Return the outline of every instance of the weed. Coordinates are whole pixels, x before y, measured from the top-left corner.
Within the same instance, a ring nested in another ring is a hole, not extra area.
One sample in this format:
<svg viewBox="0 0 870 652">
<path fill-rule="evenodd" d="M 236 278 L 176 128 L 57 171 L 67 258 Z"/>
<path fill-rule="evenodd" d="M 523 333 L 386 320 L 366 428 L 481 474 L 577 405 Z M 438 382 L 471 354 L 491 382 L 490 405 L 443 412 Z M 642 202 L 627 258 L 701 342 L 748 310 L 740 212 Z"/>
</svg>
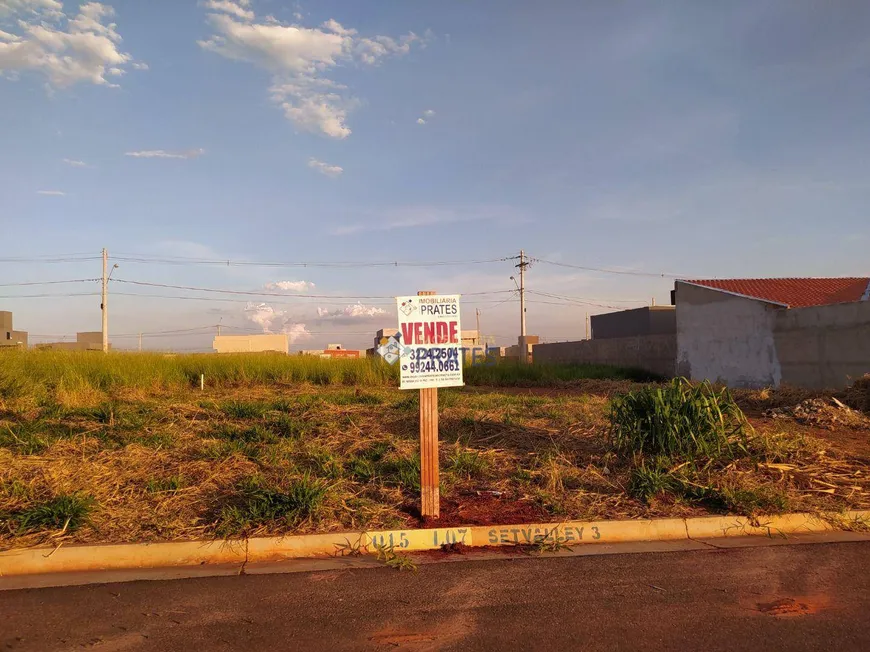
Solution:
<svg viewBox="0 0 870 652">
<path fill-rule="evenodd" d="M 648 387 L 616 397 L 610 406 L 611 438 L 616 448 L 624 452 L 667 455 L 691 458 L 701 456 L 714 457 L 731 456 L 736 448 L 745 451 L 745 430 L 749 427 L 744 415 L 727 389 L 717 390 L 708 382 L 695 385 L 680 377 L 665 387 Z"/>
<path fill-rule="evenodd" d="M 660 494 L 672 492 L 680 488 L 680 483 L 664 468 L 660 465 L 648 465 L 643 463 L 631 470 L 628 487 L 628 491 L 631 496 L 646 501 Z"/>
<path fill-rule="evenodd" d="M 242 420 L 247 419 L 256 419 L 263 418 L 271 408 L 269 404 L 261 402 L 252 402 L 231 401 L 223 403 L 219 406 L 221 411 L 230 418 Z"/>
<path fill-rule="evenodd" d="M 386 565 L 399 571 L 409 571 L 416 572 L 417 566 L 408 556 L 399 554 L 394 551 L 394 546 L 375 543 L 373 541 L 373 545 L 377 553 L 377 559 L 385 563 Z"/>
<path fill-rule="evenodd" d="M 469 479 L 478 478 L 483 476 L 490 469 L 490 462 L 477 451 L 462 449 L 457 445 L 453 452 L 448 458 L 448 467 L 455 475 Z"/>
<path fill-rule="evenodd" d="M 276 434 L 266 427 L 261 425 L 256 425 L 243 428 L 231 425 L 225 424 L 219 427 L 210 433 L 211 437 L 228 441 L 248 443 L 260 443 L 267 444 L 276 442 L 277 438 Z"/>
<path fill-rule="evenodd" d="M 307 473 L 291 481 L 287 490 L 282 491 L 275 487 L 265 486 L 261 478 L 254 476 L 243 482 L 234 501 L 221 509 L 215 529 L 217 536 L 228 537 L 248 533 L 260 527 L 280 521 L 286 527 L 294 527 L 306 519 L 315 518 L 328 492 L 328 485 Z"/>
<path fill-rule="evenodd" d="M 355 457 L 348 463 L 347 470 L 351 477 L 363 483 L 366 483 L 374 479 L 377 475 L 377 470 L 374 462 L 368 459 L 359 457 Z"/>
<path fill-rule="evenodd" d="M 17 527 L 19 533 L 53 529 L 64 529 L 70 532 L 76 530 L 86 523 L 95 503 L 93 497 L 82 494 L 61 494 L 48 501 L 34 505 L 11 515 L 11 520 Z"/>
<path fill-rule="evenodd" d="M 258 445 L 242 441 L 232 441 L 224 440 L 220 441 L 207 442 L 196 454 L 202 459 L 218 461 L 228 458 L 234 455 L 239 455 L 250 459 L 255 460 L 260 456 L 260 451 Z"/>
<path fill-rule="evenodd" d="M 23 455 L 34 455 L 39 454 L 45 451 L 51 443 L 48 438 L 31 426 L 19 425 L 13 428 L 9 426 L 0 426 L 0 447 L 4 447 Z"/>
<path fill-rule="evenodd" d="M 301 420 L 288 414 L 281 414 L 269 421 L 269 428 L 279 437 L 284 438 L 299 439 L 304 435 L 307 429 L 307 424 Z"/>
<path fill-rule="evenodd" d="M 174 493 L 187 486 L 187 480 L 184 475 L 179 474 L 167 477 L 151 479 L 146 483 L 146 490 L 150 493 Z"/>
<path fill-rule="evenodd" d="M 410 458 L 405 457 L 390 459 L 386 460 L 379 464 L 380 469 L 385 480 L 389 483 L 396 484 L 408 491 L 419 492 L 421 488 L 421 474 L 420 459 L 418 455 Z"/>
</svg>

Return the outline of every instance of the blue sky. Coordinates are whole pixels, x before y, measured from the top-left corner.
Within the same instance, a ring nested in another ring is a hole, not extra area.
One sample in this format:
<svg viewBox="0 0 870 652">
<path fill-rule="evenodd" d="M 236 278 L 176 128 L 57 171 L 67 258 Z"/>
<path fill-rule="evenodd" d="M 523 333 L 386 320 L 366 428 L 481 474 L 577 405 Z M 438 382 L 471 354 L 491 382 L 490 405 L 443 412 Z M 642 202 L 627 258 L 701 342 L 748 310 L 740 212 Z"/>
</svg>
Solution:
<svg viewBox="0 0 870 652">
<path fill-rule="evenodd" d="M 407 2 L 229 0 L 81 3 L 70 0 L 0 0 L 0 259 L 84 252 L 239 261 L 436 261 L 497 259 L 525 251 L 537 258 L 586 267 L 696 277 L 867 275 L 868 223 L 870 4 L 795 2 Z M 124 294 L 209 295 L 112 283 L 112 328 L 118 347 L 136 344 L 129 334 L 223 324 L 226 328 L 287 330 L 296 334 L 295 349 L 339 341 L 354 347 L 371 341 L 364 333 L 393 321 L 394 310 L 384 298 L 425 288 L 464 293 L 511 290 L 512 262 L 427 268 L 276 268 L 121 262 L 115 278 L 175 285 L 284 293 L 283 297 L 224 296 L 230 301 L 130 297 Z M 529 269 L 528 288 L 588 302 L 530 295 L 529 330 L 552 340 L 582 337 L 585 314 L 650 300 L 667 303 L 671 278 L 596 272 L 540 263 Z M 0 298 L 0 309 L 14 310 L 17 327 L 45 336 L 99 328 L 99 301 L 91 296 Z M 518 308 L 512 294 L 466 296 L 464 326 L 473 328 L 474 308 L 480 308 L 483 330 L 510 344 L 518 333 Z M 99 260 L 68 263 L 0 262 L 2 284 L 98 277 Z M 96 291 L 94 284 L 0 288 L 2 297 Z M 146 347 L 208 348 L 209 336 L 202 334 L 145 338 Z M 270 291 L 279 280 L 314 284 Z"/>
</svg>

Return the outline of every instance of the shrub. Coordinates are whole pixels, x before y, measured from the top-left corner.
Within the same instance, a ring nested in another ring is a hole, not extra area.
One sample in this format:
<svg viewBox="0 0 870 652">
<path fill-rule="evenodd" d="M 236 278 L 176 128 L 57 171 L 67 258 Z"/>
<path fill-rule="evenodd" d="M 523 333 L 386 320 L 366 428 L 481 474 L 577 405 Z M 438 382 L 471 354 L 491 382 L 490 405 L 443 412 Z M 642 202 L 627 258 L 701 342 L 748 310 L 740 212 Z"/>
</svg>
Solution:
<svg viewBox="0 0 870 652">
<path fill-rule="evenodd" d="M 731 456 L 735 447 L 745 451 L 745 431 L 749 427 L 745 417 L 726 387 L 719 391 L 708 382 L 693 385 L 685 379 L 679 377 L 665 387 L 647 387 L 615 397 L 611 403 L 610 420 L 611 439 L 616 448 L 623 452 L 691 458 L 702 456 L 712 457 Z"/>
</svg>

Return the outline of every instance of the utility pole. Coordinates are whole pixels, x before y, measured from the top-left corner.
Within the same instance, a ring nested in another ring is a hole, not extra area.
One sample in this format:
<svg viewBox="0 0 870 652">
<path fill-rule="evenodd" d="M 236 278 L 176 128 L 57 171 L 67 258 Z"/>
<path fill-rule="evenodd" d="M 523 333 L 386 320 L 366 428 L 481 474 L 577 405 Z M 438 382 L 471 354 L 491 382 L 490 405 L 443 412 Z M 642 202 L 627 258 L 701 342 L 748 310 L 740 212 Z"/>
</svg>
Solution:
<svg viewBox="0 0 870 652">
<path fill-rule="evenodd" d="M 138 351 L 141 352 L 142 350 L 142 335 L 141 331 L 138 335 Z"/>
<path fill-rule="evenodd" d="M 588 313 L 586 313 L 585 321 L 586 329 L 586 340 L 590 340 L 590 319 Z"/>
<path fill-rule="evenodd" d="M 476 310 L 476 315 L 477 337 L 477 342 L 478 346 L 481 343 L 482 337 L 480 329 L 480 310 L 478 307 Z"/>
<path fill-rule="evenodd" d="M 521 318 L 520 345 L 520 360 L 523 364 L 528 362 L 528 346 L 526 340 L 526 320 L 525 297 L 524 277 L 525 269 L 528 264 L 525 260 L 524 250 L 521 250 L 520 257 L 520 262 L 517 266 L 520 271 L 520 281 L 519 285 Z"/>
<path fill-rule="evenodd" d="M 108 256 L 107 251 L 104 247 L 102 250 L 102 301 L 101 305 L 102 317 L 102 349 L 104 353 L 108 352 L 108 321 L 107 300 L 108 278 Z"/>
</svg>

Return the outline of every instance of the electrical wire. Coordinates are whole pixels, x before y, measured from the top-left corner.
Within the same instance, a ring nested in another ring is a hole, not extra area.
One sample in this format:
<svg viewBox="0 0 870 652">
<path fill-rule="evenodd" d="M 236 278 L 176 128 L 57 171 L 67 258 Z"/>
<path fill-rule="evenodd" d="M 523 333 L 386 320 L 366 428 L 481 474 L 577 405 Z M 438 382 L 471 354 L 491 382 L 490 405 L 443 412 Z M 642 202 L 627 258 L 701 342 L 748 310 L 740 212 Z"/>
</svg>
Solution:
<svg viewBox="0 0 870 652">
<path fill-rule="evenodd" d="M 42 281 L 8 283 L 0 283 L 0 287 L 12 287 L 35 286 L 66 284 L 92 282 L 101 281 L 97 278 L 93 278 L 91 279 L 78 279 L 64 280 Z"/>
<path fill-rule="evenodd" d="M 234 295 L 275 297 L 299 299 L 303 298 L 316 299 L 395 299 L 395 295 L 317 295 L 311 294 L 289 295 L 285 293 L 256 291 L 245 291 L 177 285 L 130 280 L 116 278 L 111 282 L 141 286 L 203 292 Z M 516 290 L 493 290 L 491 291 L 471 292 L 462 296 L 475 296 L 513 292 Z"/>
<path fill-rule="evenodd" d="M 583 266 L 537 258 L 529 257 L 530 262 L 547 264 L 567 268 L 618 275 L 638 276 L 675 279 L 688 278 L 702 278 L 702 276 L 696 276 L 678 275 L 664 272 L 660 273 L 628 270 L 621 270 L 609 268 L 603 268 L 588 266 Z"/>
<path fill-rule="evenodd" d="M 307 268 L 312 267 L 335 268 L 396 267 L 426 267 L 487 264 L 502 262 L 518 258 L 518 256 L 510 256 L 488 259 L 444 261 L 323 261 L 297 262 L 270 262 L 210 259 L 172 256 L 164 257 L 154 257 L 145 255 L 120 253 L 110 257 L 115 261 L 134 263 L 170 265 L 216 265 L 228 267 L 245 266 L 279 268 Z"/>
</svg>

